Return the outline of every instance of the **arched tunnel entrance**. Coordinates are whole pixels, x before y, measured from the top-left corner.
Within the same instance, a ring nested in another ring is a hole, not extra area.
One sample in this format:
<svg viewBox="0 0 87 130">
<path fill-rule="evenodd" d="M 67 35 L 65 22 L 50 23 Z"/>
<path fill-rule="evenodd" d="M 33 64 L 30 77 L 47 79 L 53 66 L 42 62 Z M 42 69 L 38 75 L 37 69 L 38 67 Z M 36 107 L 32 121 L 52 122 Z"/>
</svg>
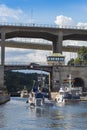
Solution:
<svg viewBox="0 0 87 130">
<path fill-rule="evenodd" d="M 85 92 L 84 82 L 82 78 L 77 78 L 79 77 L 75 78 L 74 79 L 74 84 L 73 82 L 74 87 L 81 87 L 83 92 L 84 90 Z"/>
</svg>

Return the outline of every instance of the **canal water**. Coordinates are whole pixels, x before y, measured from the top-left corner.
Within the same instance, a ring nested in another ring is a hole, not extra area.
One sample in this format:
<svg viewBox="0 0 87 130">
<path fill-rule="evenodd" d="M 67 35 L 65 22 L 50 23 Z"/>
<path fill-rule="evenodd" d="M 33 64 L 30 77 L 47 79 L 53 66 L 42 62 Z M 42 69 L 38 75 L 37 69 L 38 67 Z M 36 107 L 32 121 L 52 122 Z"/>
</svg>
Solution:
<svg viewBox="0 0 87 130">
<path fill-rule="evenodd" d="M 0 130 L 87 130 L 87 102 L 82 102 L 75 104 L 71 104 L 59 106 L 56 105 L 47 107 L 31 109 L 29 108 L 29 104 L 26 103 L 26 99 L 25 99 L 18 97 L 12 97 L 10 101 L 3 105 L 0 105 Z"/>
</svg>

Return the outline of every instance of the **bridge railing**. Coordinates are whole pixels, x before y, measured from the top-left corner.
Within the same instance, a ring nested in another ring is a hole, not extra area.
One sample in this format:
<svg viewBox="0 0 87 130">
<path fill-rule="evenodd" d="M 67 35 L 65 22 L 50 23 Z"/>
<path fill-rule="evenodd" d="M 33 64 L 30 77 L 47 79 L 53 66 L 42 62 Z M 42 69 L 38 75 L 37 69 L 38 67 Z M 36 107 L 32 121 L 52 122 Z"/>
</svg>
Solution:
<svg viewBox="0 0 87 130">
<path fill-rule="evenodd" d="M 14 65 L 18 66 L 16 65 L 20 66 L 27 65 L 27 66 L 31 64 L 32 63 L 34 63 L 40 65 L 47 65 L 47 62 L 5 62 L 5 65 L 12 65 L 16 66 Z"/>
<path fill-rule="evenodd" d="M 77 26 L 63 25 L 49 24 L 44 24 L 30 23 L 12 23 L 4 22 L 0 22 L 0 26 L 17 26 L 30 27 L 42 27 L 46 28 L 44 27 L 49 28 L 56 28 L 69 29 L 77 29 L 82 30 L 80 29 L 84 30 L 87 30 L 87 26 Z"/>
</svg>

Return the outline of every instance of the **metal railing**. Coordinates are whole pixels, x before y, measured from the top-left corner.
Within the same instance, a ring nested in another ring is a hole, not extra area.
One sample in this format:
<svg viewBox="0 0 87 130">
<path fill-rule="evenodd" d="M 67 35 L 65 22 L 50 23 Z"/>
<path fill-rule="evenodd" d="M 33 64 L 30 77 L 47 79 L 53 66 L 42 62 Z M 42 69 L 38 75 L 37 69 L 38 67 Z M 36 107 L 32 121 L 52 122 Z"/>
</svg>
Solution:
<svg viewBox="0 0 87 130">
<path fill-rule="evenodd" d="M 5 65 L 12 65 L 16 66 L 14 65 L 18 66 L 16 65 L 20 66 L 27 65 L 27 66 L 31 64 L 32 63 L 34 63 L 40 65 L 48 65 L 47 62 L 5 62 Z"/>
<path fill-rule="evenodd" d="M 55 28 L 68 29 L 76 29 L 83 30 L 87 30 L 87 26 L 77 26 L 63 25 L 58 25 L 54 24 L 56 25 L 52 24 L 44 24 L 30 23 L 12 23 L 4 22 L 0 22 L 0 26 L 16 26 L 29 27 L 38 27 L 51 28 Z"/>
</svg>

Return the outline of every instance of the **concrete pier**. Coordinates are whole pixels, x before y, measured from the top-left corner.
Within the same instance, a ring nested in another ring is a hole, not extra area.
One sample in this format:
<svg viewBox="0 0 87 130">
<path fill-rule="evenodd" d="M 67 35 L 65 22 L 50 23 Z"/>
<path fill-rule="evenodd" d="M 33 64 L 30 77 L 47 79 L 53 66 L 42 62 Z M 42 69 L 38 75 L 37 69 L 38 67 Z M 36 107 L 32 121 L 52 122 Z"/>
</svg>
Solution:
<svg viewBox="0 0 87 130">
<path fill-rule="evenodd" d="M 0 64 L 0 88 L 3 88 L 4 86 L 4 66 L 1 66 Z"/>
</svg>

